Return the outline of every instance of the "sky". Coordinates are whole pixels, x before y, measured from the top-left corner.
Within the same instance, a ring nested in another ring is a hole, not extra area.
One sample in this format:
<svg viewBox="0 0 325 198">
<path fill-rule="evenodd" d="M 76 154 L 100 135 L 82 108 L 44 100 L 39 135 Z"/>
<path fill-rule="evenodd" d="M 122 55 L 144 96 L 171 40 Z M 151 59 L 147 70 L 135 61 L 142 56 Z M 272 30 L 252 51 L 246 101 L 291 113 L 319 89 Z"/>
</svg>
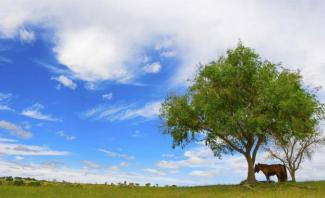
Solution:
<svg viewBox="0 0 325 198">
<path fill-rule="evenodd" d="M 193 143 L 184 148 L 172 148 L 172 139 L 163 133 L 159 112 L 160 105 L 169 93 L 181 94 L 185 92 L 199 65 L 210 62 L 225 54 L 227 49 L 235 47 L 239 40 L 256 50 L 262 57 L 290 69 L 301 71 L 304 78 L 304 86 L 325 86 L 325 28 L 324 24 L 325 12 L 325 1 L 240 1 L 204 0 L 200 1 L 182 0 L 159 0 L 155 1 L 143 0 L 104 0 L 64 1 L 0 0 L 0 174 L 52 180 L 89 183 L 134 182 L 143 184 L 148 182 L 163 185 L 194 185 L 238 183 L 246 177 L 246 161 L 239 155 L 225 156 L 221 159 L 215 158 L 210 150 L 201 143 Z M 314 180 L 325 179 L 323 147 L 319 147 L 311 161 L 304 162 L 302 170 L 298 173 L 297 180 Z M 257 162 L 271 162 L 265 153 L 259 152 Z M 325 102 L 325 92 L 322 88 L 318 94 L 319 101 Z M 258 174 L 257 179 L 264 179 L 263 175 Z"/>
</svg>

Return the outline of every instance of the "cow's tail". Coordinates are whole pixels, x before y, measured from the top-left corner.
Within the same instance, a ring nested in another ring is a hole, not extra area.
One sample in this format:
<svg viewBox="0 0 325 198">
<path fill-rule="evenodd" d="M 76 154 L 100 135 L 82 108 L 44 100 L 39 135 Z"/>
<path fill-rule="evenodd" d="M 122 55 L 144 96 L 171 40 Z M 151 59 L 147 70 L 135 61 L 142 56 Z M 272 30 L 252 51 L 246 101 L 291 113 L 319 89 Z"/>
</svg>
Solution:
<svg viewBox="0 0 325 198">
<path fill-rule="evenodd" d="M 288 180 L 286 166 L 285 165 L 281 165 L 283 166 L 283 177 L 282 181 L 287 181 Z"/>
</svg>

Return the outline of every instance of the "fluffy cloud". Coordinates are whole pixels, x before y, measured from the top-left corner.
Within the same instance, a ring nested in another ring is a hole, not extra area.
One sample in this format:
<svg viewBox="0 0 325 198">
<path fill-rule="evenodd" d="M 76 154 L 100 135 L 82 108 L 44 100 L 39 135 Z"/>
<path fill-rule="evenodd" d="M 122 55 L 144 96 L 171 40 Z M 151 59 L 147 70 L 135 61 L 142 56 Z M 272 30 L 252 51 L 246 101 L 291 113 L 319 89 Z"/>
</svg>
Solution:
<svg viewBox="0 0 325 198">
<path fill-rule="evenodd" d="M 123 154 L 115 152 L 110 151 L 108 150 L 102 149 L 98 149 L 99 151 L 105 153 L 108 157 L 117 158 L 122 158 L 128 160 L 134 160 L 135 158 L 134 156 L 126 155 L 128 154 Z"/>
<path fill-rule="evenodd" d="M 27 29 L 23 29 L 19 30 L 19 36 L 20 40 L 24 42 L 29 43 L 33 42 L 35 38 L 35 36 L 34 32 L 26 30 Z"/>
<path fill-rule="evenodd" d="M 68 88 L 73 89 L 73 90 L 77 88 L 77 84 L 75 83 L 69 78 L 63 75 L 61 75 L 57 77 L 53 77 L 52 79 L 58 81 L 60 83 L 58 87 L 56 88 L 60 89 L 61 85 Z"/>
<path fill-rule="evenodd" d="M 51 115 L 48 114 L 48 115 L 42 113 L 41 110 L 44 109 L 44 106 L 40 104 L 36 103 L 38 104 L 35 104 L 31 107 L 25 109 L 20 113 L 23 115 L 32 118 L 40 120 L 53 121 L 60 121 L 60 119 L 56 118 Z"/>
<path fill-rule="evenodd" d="M 136 1 L 122 0 L 117 1 L 87 0 L 81 4 L 76 0 L 67 2 L 62 0 L 35 2 L 30 0 L 18 1 L 14 4 L 9 0 L 5 0 L 0 2 L 0 12 L 2 16 L 0 20 L 0 33 L 2 37 L 13 38 L 26 24 L 51 29 L 54 33 L 53 41 L 57 60 L 68 67 L 78 78 L 89 81 L 110 80 L 125 82 L 139 75 L 139 71 L 141 67 L 141 57 L 147 56 L 146 49 L 158 47 L 158 49 L 168 48 L 164 54 L 168 56 L 175 55 L 170 51 L 177 51 L 176 59 L 181 63 L 172 79 L 174 83 L 182 83 L 196 71 L 196 64 L 210 61 L 223 53 L 227 48 L 232 47 L 241 39 L 244 43 L 257 49 L 264 56 L 276 62 L 282 61 L 285 65 L 295 69 L 300 68 L 307 81 L 320 85 L 325 85 L 325 81 L 323 77 L 325 58 L 322 54 L 325 44 L 323 23 L 325 3 L 319 0 L 311 2 L 307 1 L 293 2 L 289 1 L 275 2 L 251 0 L 247 1 L 226 0 L 216 1 L 212 0 L 198 1 L 190 1 L 184 0 L 176 1 L 168 0 L 151 2 L 147 0 L 140 0 Z M 91 17 L 88 10 L 92 10 Z M 159 43 L 168 43 L 163 46 Z"/>
<path fill-rule="evenodd" d="M 99 119 L 111 121 L 120 120 L 124 120 L 133 119 L 139 117 L 150 119 L 156 118 L 159 113 L 159 110 L 161 105 L 161 101 L 156 101 L 148 103 L 141 107 L 134 107 L 134 105 L 130 105 L 108 106 L 110 107 L 103 106 L 99 106 L 94 108 L 87 111 L 82 114 L 82 117 L 87 118 Z"/>
<path fill-rule="evenodd" d="M 18 137 L 23 138 L 25 139 L 30 138 L 32 137 L 32 133 L 23 129 L 23 128 L 14 124 L 13 123 L 2 120 L 0 120 L 0 129 L 4 129 L 8 131 L 9 131 L 10 134 Z"/>
<path fill-rule="evenodd" d="M 156 73 L 160 72 L 162 66 L 161 65 L 159 62 L 153 62 L 155 63 L 148 64 L 142 68 L 143 71 L 147 73 Z"/>
</svg>

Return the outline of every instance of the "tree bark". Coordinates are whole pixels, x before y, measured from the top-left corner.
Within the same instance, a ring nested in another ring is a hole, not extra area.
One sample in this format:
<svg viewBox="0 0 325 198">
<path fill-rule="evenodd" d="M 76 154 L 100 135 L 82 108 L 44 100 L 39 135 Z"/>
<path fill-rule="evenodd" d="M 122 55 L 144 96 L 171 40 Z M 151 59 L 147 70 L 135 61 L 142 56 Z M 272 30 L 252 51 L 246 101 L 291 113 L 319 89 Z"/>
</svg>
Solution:
<svg viewBox="0 0 325 198">
<path fill-rule="evenodd" d="M 292 182 L 296 182 L 295 171 L 293 170 L 289 170 L 291 176 Z"/>
<path fill-rule="evenodd" d="M 250 155 L 251 154 L 246 154 L 245 157 L 247 161 L 248 172 L 246 182 L 248 184 L 254 184 L 256 183 L 256 179 L 254 169 L 254 163 L 255 163 Z"/>
</svg>

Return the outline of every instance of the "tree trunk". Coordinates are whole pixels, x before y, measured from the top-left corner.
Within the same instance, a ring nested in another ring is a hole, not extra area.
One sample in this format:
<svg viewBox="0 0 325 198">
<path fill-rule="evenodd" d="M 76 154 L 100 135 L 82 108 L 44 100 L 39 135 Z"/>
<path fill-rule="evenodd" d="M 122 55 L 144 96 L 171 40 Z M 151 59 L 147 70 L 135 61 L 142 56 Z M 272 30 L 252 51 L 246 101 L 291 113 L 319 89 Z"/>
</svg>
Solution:
<svg viewBox="0 0 325 198">
<path fill-rule="evenodd" d="M 289 170 L 291 176 L 292 182 L 296 182 L 295 173 L 295 171 L 293 170 Z"/>
<path fill-rule="evenodd" d="M 250 155 L 248 154 L 249 155 L 245 155 L 245 157 L 247 161 L 248 172 L 246 182 L 248 184 L 255 184 L 256 182 L 255 174 L 254 169 L 254 163 L 255 163 L 252 159 Z"/>
</svg>

